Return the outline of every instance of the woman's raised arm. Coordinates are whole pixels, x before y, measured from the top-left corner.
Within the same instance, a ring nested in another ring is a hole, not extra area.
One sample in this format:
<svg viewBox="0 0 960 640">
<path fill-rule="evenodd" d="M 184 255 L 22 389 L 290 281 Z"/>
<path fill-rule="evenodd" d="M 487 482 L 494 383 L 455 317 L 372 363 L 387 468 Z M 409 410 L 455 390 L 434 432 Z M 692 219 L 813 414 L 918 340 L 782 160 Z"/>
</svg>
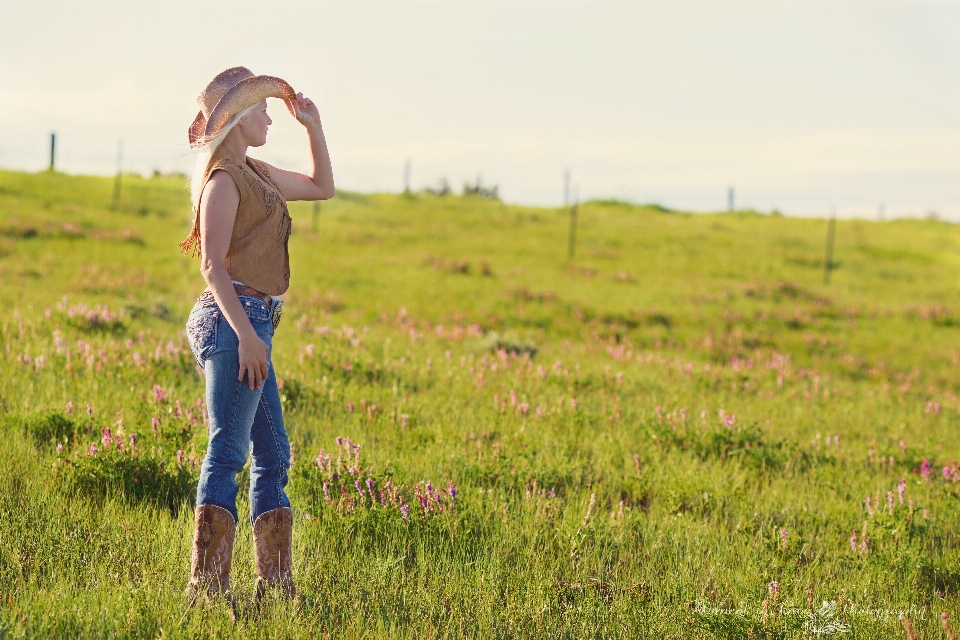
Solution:
<svg viewBox="0 0 960 640">
<path fill-rule="evenodd" d="M 312 170 L 310 175 L 280 169 L 266 163 L 271 176 L 277 183 L 286 200 L 326 200 L 335 196 L 335 189 L 331 163 L 317 107 L 313 101 L 298 92 L 296 100 L 285 100 L 289 112 L 306 128 L 310 143 L 312 163 Z"/>
</svg>

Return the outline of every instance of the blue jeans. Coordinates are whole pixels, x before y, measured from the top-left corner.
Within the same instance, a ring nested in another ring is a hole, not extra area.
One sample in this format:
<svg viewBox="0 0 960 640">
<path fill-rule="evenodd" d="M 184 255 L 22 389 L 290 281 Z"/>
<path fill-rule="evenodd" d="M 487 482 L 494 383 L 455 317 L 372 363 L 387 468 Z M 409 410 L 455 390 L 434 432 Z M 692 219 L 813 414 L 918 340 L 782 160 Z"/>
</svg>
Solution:
<svg viewBox="0 0 960 640">
<path fill-rule="evenodd" d="M 288 481 L 287 471 L 290 465 L 290 445 L 285 429 L 275 373 L 271 359 L 268 375 L 260 389 L 250 390 L 246 376 L 239 382 L 239 340 L 210 293 L 206 291 L 193 307 L 186 324 L 188 340 L 195 357 L 204 371 L 206 383 L 206 402 L 209 418 L 208 447 L 201 467 L 196 504 L 213 504 L 227 509 L 237 521 L 236 497 L 238 488 L 236 477 L 247 461 L 248 452 L 252 453 L 250 472 L 250 506 L 252 523 L 261 514 L 279 507 L 289 507 L 290 503 L 284 489 Z M 260 299 L 240 295 L 239 299 L 257 335 L 272 349 L 272 339 L 275 329 L 270 308 Z"/>
</svg>

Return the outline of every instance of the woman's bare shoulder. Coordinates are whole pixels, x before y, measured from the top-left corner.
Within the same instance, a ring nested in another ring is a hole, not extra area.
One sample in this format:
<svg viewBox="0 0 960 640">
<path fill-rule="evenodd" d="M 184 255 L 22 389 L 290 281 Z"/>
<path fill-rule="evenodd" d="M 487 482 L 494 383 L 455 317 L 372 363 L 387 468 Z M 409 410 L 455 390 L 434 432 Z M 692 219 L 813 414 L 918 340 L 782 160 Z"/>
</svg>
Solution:
<svg viewBox="0 0 960 640">
<path fill-rule="evenodd" d="M 241 193 L 239 188 L 232 175 L 226 170 L 218 169 L 213 172 L 202 190 L 201 203 L 206 202 L 207 207 L 213 207 L 218 209 L 221 207 L 230 208 L 235 212 L 240 203 Z"/>
</svg>

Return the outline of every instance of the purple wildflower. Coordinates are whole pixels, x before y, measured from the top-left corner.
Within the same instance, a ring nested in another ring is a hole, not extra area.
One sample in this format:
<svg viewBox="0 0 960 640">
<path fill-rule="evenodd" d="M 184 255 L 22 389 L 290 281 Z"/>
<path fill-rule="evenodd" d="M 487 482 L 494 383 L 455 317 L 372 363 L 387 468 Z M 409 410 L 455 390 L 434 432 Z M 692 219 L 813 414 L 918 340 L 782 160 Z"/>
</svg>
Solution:
<svg viewBox="0 0 960 640">
<path fill-rule="evenodd" d="M 900 504 L 903 504 L 905 491 L 907 487 L 907 483 L 905 479 L 901 479 L 898 483 L 898 488 L 897 486 L 898 491 L 899 499 Z"/>
<path fill-rule="evenodd" d="M 99 451 L 96 447 L 95 444 L 91 443 L 89 448 L 88 457 L 96 455 Z"/>
<path fill-rule="evenodd" d="M 775 598 L 775 599 L 779 597 L 780 589 L 780 585 L 778 581 L 773 581 L 768 584 L 768 590 L 771 596 Z"/>
<path fill-rule="evenodd" d="M 330 501 L 330 496 L 328 487 L 327 483 L 323 483 L 322 487 L 326 502 L 329 503 Z"/>
<path fill-rule="evenodd" d="M 353 414 L 355 410 L 355 406 L 353 402 L 351 401 L 349 402 L 348 403 L 348 409 L 349 413 Z"/>
<path fill-rule="evenodd" d="M 355 480 L 354 485 L 355 488 L 357 492 L 361 497 L 362 499 L 363 495 L 363 491 L 360 484 L 359 480 Z"/>
<path fill-rule="evenodd" d="M 850 539 L 850 547 L 852 551 L 857 551 L 857 531 L 853 529 Z"/>
<path fill-rule="evenodd" d="M 131 447 L 136 446 L 138 437 L 136 433 L 131 433 L 129 437 Z"/>
<path fill-rule="evenodd" d="M 68 415 L 72 414 L 73 406 L 72 402 L 68 401 L 66 404 L 66 411 Z"/>
<path fill-rule="evenodd" d="M 93 407 L 92 409 L 91 405 L 87 404 L 86 406 L 86 410 L 89 416 L 93 414 Z"/>
<path fill-rule="evenodd" d="M 157 404 L 163 401 L 165 396 L 164 389 L 157 385 L 154 385 L 152 390 L 155 395 L 154 399 Z"/>
<path fill-rule="evenodd" d="M 951 475 L 951 471 L 949 467 L 945 465 L 943 468 L 942 473 L 944 479 L 949 479 Z"/>
<path fill-rule="evenodd" d="M 921 476 L 925 479 L 929 479 L 931 466 L 928 459 L 923 459 L 921 467 Z"/>
<path fill-rule="evenodd" d="M 153 417 L 151 421 L 154 438 L 158 438 L 158 429 L 160 422 L 159 417 Z"/>
<path fill-rule="evenodd" d="M 112 434 L 110 428 L 101 429 L 102 437 L 101 441 L 104 448 L 110 445 L 112 441 Z"/>
<path fill-rule="evenodd" d="M 399 508 L 403 520 L 408 521 L 410 518 L 409 513 L 410 509 L 409 506 L 405 504 L 400 504 Z"/>
<path fill-rule="evenodd" d="M 784 548 L 787 546 L 788 532 L 789 531 L 785 529 L 781 529 L 780 533 L 781 543 Z"/>
<path fill-rule="evenodd" d="M 892 491 L 888 491 L 887 493 L 888 511 L 891 516 L 893 514 L 894 506 L 894 500 Z"/>
<path fill-rule="evenodd" d="M 370 497 L 372 503 L 376 503 L 376 498 L 374 494 L 374 481 L 368 477 L 366 481 L 367 490 Z"/>
<path fill-rule="evenodd" d="M 182 464 L 184 460 L 185 456 L 184 452 L 181 450 L 177 450 L 175 455 L 178 463 L 178 465 L 183 465 Z"/>
<path fill-rule="evenodd" d="M 455 500 L 457 494 L 457 490 L 453 482 L 454 481 L 448 481 L 448 492 L 452 501 Z"/>
</svg>

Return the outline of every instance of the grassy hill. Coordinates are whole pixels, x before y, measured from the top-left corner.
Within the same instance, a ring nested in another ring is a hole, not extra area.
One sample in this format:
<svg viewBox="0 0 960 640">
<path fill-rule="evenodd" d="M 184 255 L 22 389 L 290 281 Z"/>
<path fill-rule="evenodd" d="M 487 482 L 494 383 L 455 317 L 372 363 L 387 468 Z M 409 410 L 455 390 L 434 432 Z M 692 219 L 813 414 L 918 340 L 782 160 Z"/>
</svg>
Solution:
<svg viewBox="0 0 960 640">
<path fill-rule="evenodd" d="M 607 201 L 580 206 L 576 258 L 567 260 L 567 211 L 514 206 L 472 197 L 341 193 L 315 213 L 311 203 L 293 203 L 292 278 L 273 354 L 296 458 L 288 488 L 295 506 L 295 572 L 304 600 L 298 605 L 243 606 L 235 628 L 223 606 L 187 610 L 181 595 L 188 569 L 196 470 L 206 446 L 202 380 L 184 339 L 185 316 L 204 286 L 197 261 L 181 256 L 176 245 L 190 228 L 189 202 L 184 179 L 125 176 L 120 206 L 111 209 L 112 179 L 0 171 L 0 290 L 4 359 L 0 503 L 0 636 L 476 637 L 795 637 L 844 624 L 853 638 L 905 637 L 898 614 L 905 612 L 922 634 L 940 634 L 939 612 L 959 610 L 960 382 L 960 228 L 932 221 L 838 221 L 831 284 L 822 284 L 826 221 L 742 213 L 697 215 Z M 337 436 L 362 445 L 358 474 L 337 485 L 319 453 L 338 455 Z M 249 522 L 240 522 L 233 574 L 238 593 L 248 599 L 254 590 Z M 376 502 L 354 490 L 367 480 L 400 488 L 395 501 Z"/>
</svg>

